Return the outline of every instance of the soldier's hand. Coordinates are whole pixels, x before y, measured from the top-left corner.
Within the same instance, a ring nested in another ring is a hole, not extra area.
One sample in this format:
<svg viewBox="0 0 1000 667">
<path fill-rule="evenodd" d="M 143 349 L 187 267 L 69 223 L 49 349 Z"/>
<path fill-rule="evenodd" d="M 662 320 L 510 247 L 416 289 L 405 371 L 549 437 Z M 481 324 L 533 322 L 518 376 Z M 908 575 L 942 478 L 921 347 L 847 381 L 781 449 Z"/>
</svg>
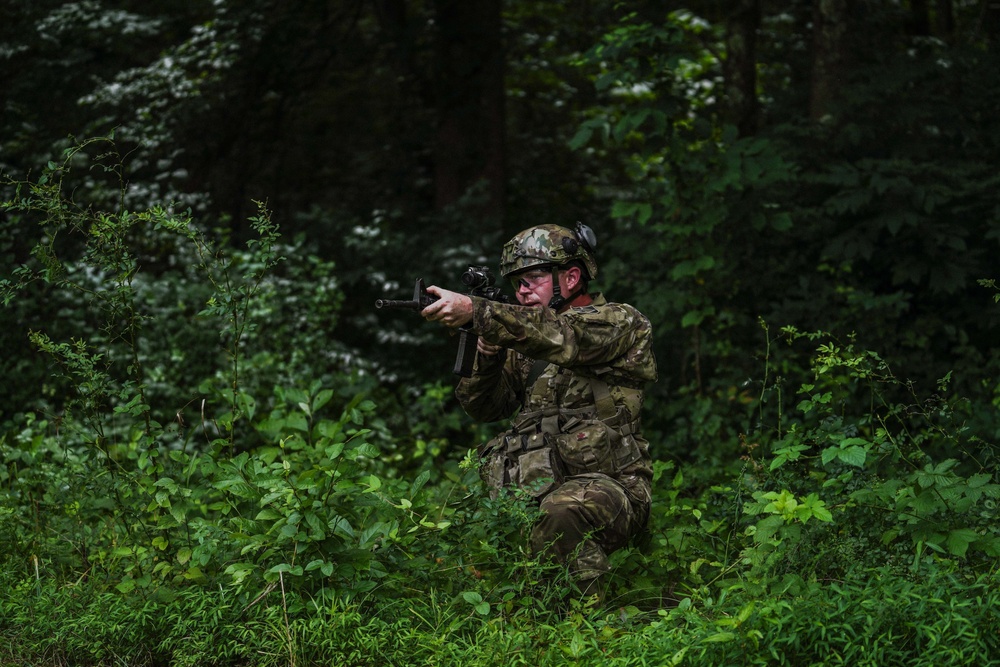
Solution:
<svg viewBox="0 0 1000 667">
<path fill-rule="evenodd" d="M 497 355 L 502 348 L 500 345 L 493 345 L 486 342 L 480 337 L 477 343 L 477 350 L 479 354 L 491 357 Z"/>
<path fill-rule="evenodd" d="M 425 289 L 428 293 L 438 297 L 438 300 L 428 306 L 421 311 L 421 315 L 429 321 L 438 321 L 452 328 L 457 328 L 466 324 L 472 320 L 473 314 L 473 306 L 472 299 L 468 296 L 431 285 Z"/>
</svg>

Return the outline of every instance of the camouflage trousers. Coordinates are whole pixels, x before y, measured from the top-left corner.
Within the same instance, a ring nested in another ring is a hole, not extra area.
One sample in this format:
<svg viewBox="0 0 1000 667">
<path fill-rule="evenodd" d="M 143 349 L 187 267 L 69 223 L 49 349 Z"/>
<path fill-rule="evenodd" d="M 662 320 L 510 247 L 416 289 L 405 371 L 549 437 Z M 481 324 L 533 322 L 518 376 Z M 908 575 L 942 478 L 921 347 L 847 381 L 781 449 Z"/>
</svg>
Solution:
<svg viewBox="0 0 1000 667">
<path fill-rule="evenodd" d="M 582 592 L 603 598 L 604 575 L 610 571 L 609 554 L 627 545 L 629 540 L 645 528 L 649 512 L 648 504 L 635 502 L 620 484 L 603 473 L 589 473 L 571 477 L 542 498 L 540 505 L 542 516 L 533 528 L 531 535 L 531 549 L 567 565 Z"/>
</svg>

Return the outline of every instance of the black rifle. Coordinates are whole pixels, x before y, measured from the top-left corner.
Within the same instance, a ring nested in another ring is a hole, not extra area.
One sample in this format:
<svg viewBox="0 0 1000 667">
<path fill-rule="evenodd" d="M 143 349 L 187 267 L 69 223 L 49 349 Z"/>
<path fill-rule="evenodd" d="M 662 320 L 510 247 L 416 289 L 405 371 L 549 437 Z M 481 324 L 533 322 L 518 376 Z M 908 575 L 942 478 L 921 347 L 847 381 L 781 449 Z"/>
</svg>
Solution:
<svg viewBox="0 0 1000 667">
<path fill-rule="evenodd" d="M 510 303 L 509 299 L 499 288 L 494 286 L 495 279 L 487 266 L 471 266 L 462 274 L 462 281 L 469 289 L 468 294 L 504 303 Z M 453 373 L 462 377 L 471 377 L 477 348 L 478 337 L 467 324 L 459 329 L 459 343 Z M 376 308 L 407 309 L 420 311 L 439 299 L 435 296 L 427 293 L 422 279 L 418 278 L 416 281 L 412 300 L 400 300 L 378 299 L 375 303 Z"/>
</svg>

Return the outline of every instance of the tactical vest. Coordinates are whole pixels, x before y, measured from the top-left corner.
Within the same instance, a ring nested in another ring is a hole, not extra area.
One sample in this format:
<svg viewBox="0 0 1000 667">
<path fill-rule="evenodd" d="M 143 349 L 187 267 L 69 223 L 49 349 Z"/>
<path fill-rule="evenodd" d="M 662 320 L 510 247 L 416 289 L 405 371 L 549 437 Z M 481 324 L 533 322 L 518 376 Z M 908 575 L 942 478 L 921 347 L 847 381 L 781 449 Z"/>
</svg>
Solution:
<svg viewBox="0 0 1000 667">
<path fill-rule="evenodd" d="M 504 486 L 518 486 L 539 500 L 569 476 L 598 473 L 614 477 L 645 456 L 645 448 L 635 439 L 639 433 L 638 408 L 641 404 L 641 391 L 615 382 L 614 393 L 621 399 L 617 403 L 608 382 L 597 375 L 586 376 L 561 368 L 553 375 L 540 379 L 550 364 L 536 360 L 528 376 L 526 405 L 546 403 L 545 397 L 556 396 L 556 402 L 538 410 L 523 411 L 514 417 L 512 428 L 484 445 L 481 450 L 482 476 L 494 498 Z M 574 376 L 587 378 L 593 398 L 569 408 L 559 404 L 559 383 L 568 384 Z"/>
</svg>

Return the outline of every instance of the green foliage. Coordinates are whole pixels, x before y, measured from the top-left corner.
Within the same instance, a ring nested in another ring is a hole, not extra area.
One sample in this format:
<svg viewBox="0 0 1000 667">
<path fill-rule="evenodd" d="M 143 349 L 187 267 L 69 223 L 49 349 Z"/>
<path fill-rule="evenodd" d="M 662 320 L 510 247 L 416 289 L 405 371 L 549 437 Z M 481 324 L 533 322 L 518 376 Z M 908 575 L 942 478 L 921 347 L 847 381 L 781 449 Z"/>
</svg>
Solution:
<svg viewBox="0 0 1000 667">
<path fill-rule="evenodd" d="M 989 661 L 990 652 L 996 650 L 996 614 L 988 608 L 994 596 L 994 574 L 964 579 L 932 570 L 925 579 L 913 581 L 882 571 L 873 571 L 861 580 L 853 577 L 800 591 L 797 595 L 755 602 L 738 599 L 699 604 L 687 599 L 674 610 L 661 612 L 662 619 L 650 624 L 641 637 L 676 649 L 669 664 L 865 664 L 911 664 L 930 665 L 945 661 Z"/>
<path fill-rule="evenodd" d="M 469 449 L 493 428 L 469 425 L 450 395 L 451 340 L 416 320 L 376 321 L 369 302 L 416 277 L 452 282 L 470 260 L 489 262 L 511 229 L 481 226 L 479 189 L 447 211 L 434 211 L 440 106 L 433 58 L 449 45 L 431 4 L 407 5 L 407 16 L 352 2 L 331 13 L 325 3 L 39 2 L 13 4 L 3 21 L 1 170 L 32 176 L 3 182 L 0 245 L 5 386 L 0 411 L 0 663 L 85 664 L 989 664 L 997 653 L 997 419 L 996 288 L 998 51 L 989 7 L 958 5 L 953 28 L 920 31 L 914 7 L 867 5 L 845 25 L 852 49 L 834 102 L 822 119 L 810 118 L 812 7 L 764 7 L 757 46 L 759 126 L 740 135 L 727 122 L 728 15 L 717 5 L 696 2 L 683 12 L 591 2 L 505 4 L 507 167 L 509 224 L 585 219 L 599 231 L 602 292 L 637 306 L 653 320 L 661 380 L 647 395 L 644 431 L 652 444 L 656 481 L 648 536 L 615 555 L 608 606 L 585 607 L 563 570 L 538 563 L 523 539 L 537 512 L 525 497 L 484 498 Z M 76 142 L 65 133 L 108 133 L 118 138 Z"/>
<path fill-rule="evenodd" d="M 739 136 L 725 116 L 726 30 L 710 6 L 655 19 L 632 12 L 619 18 L 578 62 L 592 80 L 599 99 L 586 109 L 573 145 L 620 164 L 628 180 L 609 182 L 608 210 L 614 223 L 601 252 L 602 282 L 615 297 L 635 304 L 651 318 L 657 335 L 657 358 L 669 382 L 651 390 L 651 402 L 657 405 L 644 424 L 660 433 L 658 455 L 718 463 L 733 455 L 728 446 L 755 417 L 747 409 L 759 340 L 755 339 L 757 317 L 845 337 L 853 334 L 916 382 L 929 384 L 953 370 L 959 391 L 972 395 L 994 375 L 996 309 L 965 309 L 963 304 L 984 302 L 974 280 L 992 272 L 989 257 L 996 242 L 995 172 L 982 157 L 996 154 L 994 115 L 980 114 L 983 98 L 966 90 L 996 85 L 995 54 L 900 36 L 877 47 L 863 43 L 850 63 L 857 78 L 839 90 L 839 116 L 818 124 L 805 119 L 801 94 L 810 73 L 800 71 L 801 26 L 810 20 L 802 7 L 762 19 L 769 38 L 758 40 L 759 99 L 764 119 L 756 132 Z M 894 18 L 879 10 L 877 22 L 851 27 L 858 36 L 874 29 L 883 38 Z M 978 420 L 981 437 L 993 437 L 997 429 Z"/>
<path fill-rule="evenodd" d="M 994 649 L 997 618 L 976 601 L 992 604 L 991 566 L 999 552 L 994 449 L 963 426 L 971 405 L 953 394 L 945 377 L 931 399 L 917 399 L 913 385 L 896 380 L 882 356 L 831 336 L 786 327 L 767 341 L 759 395 L 735 394 L 737 410 L 757 424 L 742 435 L 743 459 L 711 469 L 673 461 L 657 461 L 649 536 L 615 555 L 608 608 L 587 606 L 562 567 L 542 563 L 526 546 L 538 507 L 523 493 L 484 498 L 472 451 L 459 461 L 451 441 L 472 431 L 446 409 L 450 393 L 437 384 L 409 397 L 407 420 L 387 420 L 357 372 L 308 380 L 301 370 L 263 394 L 254 373 L 268 378 L 267 350 L 249 350 L 272 339 L 259 323 L 268 323 L 280 240 L 264 212 L 255 221 L 262 239 L 233 259 L 211 249 L 187 222 L 163 218 L 203 258 L 205 315 L 223 335 L 217 370 L 202 383 L 219 397 L 218 409 L 193 426 L 155 421 L 157 394 L 144 379 L 153 367 L 142 341 L 159 326 L 160 312 L 144 310 L 133 286 L 143 282 L 130 235 L 116 231 L 147 214 L 98 215 L 71 208 L 57 190 L 39 189 L 21 210 L 38 214 L 46 229 L 96 229 L 73 263 L 54 251 L 50 234 L 38 254 L 48 263 L 23 269 L 6 286 L 12 304 L 37 280 L 90 295 L 104 319 L 86 337 L 60 341 L 40 331 L 31 340 L 54 360 L 75 397 L 59 415 L 21 414 L 0 438 L 0 537 L 5 542 L 3 584 L 13 593 L 0 607 L 0 620 L 18 655 L 94 664 L 304 664 L 315 662 L 379 663 L 494 664 L 497 656 L 530 664 L 634 664 L 635 660 L 706 663 L 821 660 L 817 650 L 859 662 L 955 654 L 977 658 Z M 720 435 L 728 431 L 706 396 L 691 424 Z M 83 290 L 72 280 L 82 266 L 101 266 L 109 280 Z M 857 643 L 855 627 L 868 627 L 871 643 Z M 959 626 L 964 632 L 946 646 L 939 638 Z M 905 607 L 906 619 L 888 614 Z"/>
<path fill-rule="evenodd" d="M 740 481 L 754 500 L 743 503 L 742 512 L 749 519 L 743 533 L 752 540 L 741 554 L 749 568 L 747 584 L 789 586 L 796 582 L 841 577 L 858 565 L 885 566 L 901 573 L 916 572 L 940 562 L 961 563 L 974 569 L 989 565 L 1000 551 L 1000 535 L 995 528 L 1000 484 L 996 483 L 995 445 L 978 441 L 963 424 L 968 406 L 967 400 L 949 396 L 949 378 L 939 381 L 938 394 L 922 400 L 915 395 L 912 385 L 897 380 L 881 356 L 820 334 L 804 334 L 788 326 L 782 332 L 791 342 L 806 340 L 817 346 L 811 360 L 813 380 L 800 385 L 795 412 L 778 412 L 782 419 L 775 430 L 758 433 L 759 440 L 747 447 L 750 466 Z M 770 452 L 760 457 L 755 451 L 761 445 Z M 867 396 L 867 407 L 856 400 Z"/>
<path fill-rule="evenodd" d="M 246 253 L 222 253 L 186 219 L 163 211 L 107 214 L 74 205 L 51 175 L 69 171 L 69 162 L 98 139 L 69 153 L 66 167 L 51 167 L 35 184 L 21 183 L 6 209 L 35 217 L 45 233 L 35 252 L 40 262 L 21 266 L 3 286 L 8 303 L 17 304 L 34 284 L 86 296 L 96 322 L 65 343 L 42 331 L 31 334 L 33 345 L 56 361 L 60 381 L 75 392 L 49 417 L 19 412 L 0 439 L 5 466 L 0 474 L 0 532 L 6 544 L 3 559 L 9 582 L 29 596 L 45 596 L 57 607 L 63 583 L 100 605 L 135 599 L 145 609 L 175 604 L 178 597 L 218 589 L 242 614 L 280 590 L 281 614 L 265 621 L 293 655 L 297 651 L 290 619 L 344 604 L 380 605 L 435 589 L 450 600 L 447 609 L 463 610 L 451 625 L 501 609 L 505 615 L 536 618 L 553 614 L 551 601 L 571 594 L 565 571 L 539 565 L 520 539 L 538 514 L 526 498 L 507 498 L 479 506 L 475 467 L 444 458 L 450 441 L 440 435 L 443 427 L 461 432 L 463 425 L 441 410 L 448 391 L 432 384 L 414 399 L 413 451 L 403 453 L 379 416 L 362 373 L 330 374 L 301 386 L 274 384 L 269 395 L 259 393 L 273 351 L 250 352 L 262 342 L 296 340 L 264 329 L 273 317 L 269 297 L 296 293 L 277 282 L 279 237 L 265 210 L 251 222 L 259 234 Z M 150 353 L 150 337 L 160 335 L 173 311 L 150 308 L 138 286 L 155 281 L 141 271 L 146 233 L 171 232 L 177 254 L 189 248 L 203 279 L 201 286 L 184 284 L 184 298 L 201 298 L 206 307 L 196 312 L 222 334 L 214 372 L 202 380 L 201 420 L 189 425 L 181 413 L 166 427 L 153 417 L 173 394 L 151 391 L 150 375 L 163 378 L 162 358 Z M 139 634 L 116 635 L 113 622 L 99 634 L 100 650 L 134 657 Z M 56 652 L 76 653 L 75 635 L 56 634 Z M 60 246 L 54 241 L 62 235 L 83 235 L 80 245 Z M 290 355 L 292 380 L 301 379 L 301 358 Z M 219 644 L 213 660 L 230 658 L 231 645 Z M 419 468 L 412 480 L 397 475 L 398 467 Z M 306 301 L 335 308 L 338 298 Z M 81 611 L 81 624 L 94 623 L 96 615 Z M 20 620 L 21 606 L 5 609 Z M 30 650 L 50 651 L 44 643 Z"/>
<path fill-rule="evenodd" d="M 192 589 L 144 601 L 134 596 L 80 594 L 68 597 L 47 584 L 27 594 L 26 586 L 15 587 L 0 603 L 0 635 L 15 641 L 3 643 L 0 661 L 42 664 L 235 664 L 260 666 L 306 664 L 410 665 L 420 661 L 441 665 L 490 665 L 500 661 L 531 665 L 738 664 L 761 665 L 832 664 L 884 665 L 889 664 L 935 665 L 953 661 L 965 664 L 989 664 L 998 649 L 997 582 L 994 573 L 965 578 L 937 571 L 912 581 L 875 570 L 870 577 L 852 578 L 813 587 L 799 595 L 754 601 L 737 594 L 716 599 L 685 598 L 676 608 L 645 614 L 631 607 L 608 613 L 572 613 L 562 620 L 527 627 L 480 615 L 473 606 L 474 594 L 447 600 L 438 595 L 393 601 L 374 615 L 352 605 L 315 606 L 279 589 L 245 607 L 220 590 Z M 44 620 L 59 617 L 60 623 L 50 625 Z"/>
</svg>

